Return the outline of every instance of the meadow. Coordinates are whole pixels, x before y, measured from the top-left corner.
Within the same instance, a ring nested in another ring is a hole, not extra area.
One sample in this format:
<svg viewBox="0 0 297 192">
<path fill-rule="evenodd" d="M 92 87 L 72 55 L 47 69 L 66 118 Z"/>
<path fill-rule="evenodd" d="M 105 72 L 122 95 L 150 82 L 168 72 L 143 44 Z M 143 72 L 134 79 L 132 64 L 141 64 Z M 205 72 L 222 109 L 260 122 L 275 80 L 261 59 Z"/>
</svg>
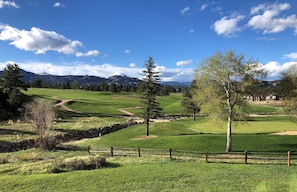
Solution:
<svg viewBox="0 0 297 192">
<path fill-rule="evenodd" d="M 206 163 L 202 160 L 196 159 L 190 159 L 186 160 L 176 159 L 171 160 L 167 157 L 106 157 L 107 164 L 104 168 L 92 170 L 86 170 L 58 173 L 51 173 L 50 170 L 59 159 L 65 159 L 80 156 L 89 156 L 86 148 L 121 147 L 166 149 L 219 152 L 224 152 L 226 141 L 226 123 L 213 122 L 204 117 L 199 117 L 196 122 L 189 118 L 183 118 L 172 121 L 151 123 L 151 137 L 145 138 L 145 126 L 141 124 L 99 137 L 64 143 L 64 149 L 49 152 L 35 149 L 0 154 L 0 191 L 297 191 L 297 164 L 296 160 L 289 168 L 284 164 L 251 164 L 217 163 Z M 69 100 L 65 105 L 75 111 L 73 112 L 60 108 L 58 118 L 52 128 L 58 133 L 65 133 L 73 129 L 82 130 L 117 123 L 125 122 L 129 116 L 118 109 L 124 109 L 136 115 L 141 111 L 140 104 L 137 95 L 130 93 L 122 93 L 118 94 L 72 90 L 36 89 L 29 89 L 26 94 L 39 98 L 50 100 L 57 103 L 63 100 Z M 270 114 L 261 116 L 251 116 L 247 122 L 235 122 L 233 130 L 233 151 L 278 152 L 297 151 L 297 135 L 276 135 L 272 133 L 297 130 L 297 126 L 289 117 L 280 115 L 281 108 L 273 106 L 251 106 L 250 111 L 254 114 Z M 19 131 L 21 139 L 34 138 L 34 133 L 29 124 L 18 122 L 1 122 L 0 127 L 0 141 L 16 141 L 15 131 Z M 185 113 L 180 104 L 182 97 L 179 93 L 159 98 L 164 114 L 178 114 Z"/>
</svg>

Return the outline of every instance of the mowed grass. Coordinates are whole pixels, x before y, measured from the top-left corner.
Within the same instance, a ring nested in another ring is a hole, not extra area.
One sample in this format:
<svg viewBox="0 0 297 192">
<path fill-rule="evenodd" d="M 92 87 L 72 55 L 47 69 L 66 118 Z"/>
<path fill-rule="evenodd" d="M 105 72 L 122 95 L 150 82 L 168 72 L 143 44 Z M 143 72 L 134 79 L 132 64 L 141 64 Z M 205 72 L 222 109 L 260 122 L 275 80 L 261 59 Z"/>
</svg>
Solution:
<svg viewBox="0 0 297 192">
<path fill-rule="evenodd" d="M 116 94 L 108 92 L 95 92 L 80 90 L 67 90 L 47 89 L 35 88 L 31 88 L 25 93 L 28 95 L 33 96 L 36 98 L 42 98 L 52 100 L 57 102 L 60 100 L 67 100 L 71 101 L 65 104 L 65 105 L 74 110 L 78 112 L 89 113 L 96 113 L 106 115 L 122 115 L 124 114 L 118 110 L 121 109 L 125 109 L 130 112 L 137 114 L 141 111 L 141 104 L 139 96 L 135 93 L 131 93 L 123 92 Z M 161 105 L 164 114 L 179 113 L 184 113 L 184 108 L 180 104 L 182 97 L 181 93 L 176 93 L 169 96 L 161 96 L 157 98 Z"/>
<path fill-rule="evenodd" d="M 98 138 L 86 139 L 63 144 L 70 147 L 73 151 L 42 152 L 32 149 L 13 153 L 1 154 L 0 158 L 5 157 L 16 160 L 0 165 L 0 191 L 244 191 L 297 191 L 297 164 L 295 159 L 291 168 L 284 165 L 276 165 L 213 163 L 206 163 L 202 160 L 195 159 L 189 160 L 171 160 L 167 157 L 162 158 L 144 157 L 121 157 L 107 158 L 109 166 L 102 169 L 55 174 L 46 172 L 46 167 L 56 159 L 80 155 L 87 155 L 87 148 L 118 147 L 133 147 L 181 150 L 220 152 L 224 152 L 226 143 L 226 123 L 214 122 L 209 121 L 205 118 L 199 118 L 194 122 L 191 118 L 174 121 L 154 123 L 150 123 L 150 132 L 153 137 L 145 137 L 145 124 L 130 127 Z M 297 136 L 291 135 L 272 135 L 271 133 L 289 130 L 297 130 L 296 125 L 287 117 L 277 116 L 251 117 L 247 123 L 237 122 L 233 125 L 233 151 L 280 152 L 297 151 Z M 71 100 L 69 107 L 84 113 L 71 113 L 71 117 L 84 121 L 83 125 L 91 124 L 92 119 L 89 115 L 97 115 L 96 121 L 100 121 L 101 115 L 120 114 L 117 109 L 124 108 L 137 114 L 141 109 L 137 108 L 139 100 L 136 94 L 126 93 L 116 95 L 108 93 L 67 90 L 30 89 L 28 93 L 43 98 L 57 100 Z M 158 98 L 165 113 L 180 113 L 184 109 L 180 106 L 181 94 L 172 94 L 171 96 Z M 69 124 L 62 129 L 68 130 L 73 120 L 61 119 Z M 275 107 L 265 107 L 266 114 L 275 111 Z M 93 105 L 93 109 L 83 107 L 88 104 Z M 261 112 L 261 107 L 256 107 L 252 110 Z M 119 101 L 106 104 L 113 99 Z"/>
<path fill-rule="evenodd" d="M 230 192 L 241 191 L 245 192 L 250 191 L 257 192 L 274 192 L 287 191 L 292 192 L 296 191 L 297 183 L 297 167 L 289 167 L 277 165 L 272 166 L 268 166 L 233 164 L 218 164 L 210 163 L 208 164 L 195 161 L 172 161 L 165 159 L 147 159 L 115 158 L 108 161 L 121 165 L 113 168 L 108 168 L 89 171 L 77 171 L 69 173 L 49 174 L 19 175 L 0 175 L 0 191 L 28 191 L 32 192 L 39 191 L 63 191 L 67 192 L 80 191 L 101 191 L 105 192 L 122 191 L 187 191 L 196 191 L 200 192 L 209 191 L 217 192 L 218 191 L 226 191 Z"/>
<path fill-rule="evenodd" d="M 144 137 L 145 133 L 145 125 L 143 124 L 135 126 L 107 135 L 103 137 L 90 139 L 83 142 L 79 142 L 79 146 L 96 148 L 107 147 L 130 147 L 135 148 L 139 147 L 143 148 L 172 149 L 196 151 L 202 152 L 206 151 L 219 152 L 224 152 L 226 144 L 226 125 L 222 123 L 218 124 L 201 119 L 194 122 L 192 119 L 183 119 L 171 122 L 150 123 L 150 134 L 154 137 Z M 233 129 L 233 151 L 282 151 L 287 152 L 288 150 L 297 151 L 297 136 L 293 135 L 274 135 L 270 133 L 279 132 L 285 130 L 297 130 L 297 125 L 293 123 L 286 117 L 279 117 L 279 120 L 269 121 L 265 119 L 272 117 L 262 117 L 262 122 L 259 117 L 252 121 L 248 122 L 245 124 L 237 125 Z"/>
</svg>

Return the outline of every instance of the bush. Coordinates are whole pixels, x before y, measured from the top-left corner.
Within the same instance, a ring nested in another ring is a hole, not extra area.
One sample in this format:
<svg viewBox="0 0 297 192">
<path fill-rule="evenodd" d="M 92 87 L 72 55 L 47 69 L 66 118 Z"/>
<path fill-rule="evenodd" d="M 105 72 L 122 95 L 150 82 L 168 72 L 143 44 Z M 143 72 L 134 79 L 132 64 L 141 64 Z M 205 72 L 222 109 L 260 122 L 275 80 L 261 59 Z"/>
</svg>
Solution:
<svg viewBox="0 0 297 192">
<path fill-rule="evenodd" d="M 0 164 L 5 164 L 9 162 L 9 158 L 7 157 L 0 157 Z"/>
<path fill-rule="evenodd" d="M 68 171 L 81 170 L 90 170 L 104 167 L 106 164 L 106 160 L 105 158 L 98 155 L 96 156 L 79 156 L 62 160 L 63 159 L 59 159 L 55 161 L 53 165 L 53 170 L 52 168 L 51 172 L 56 173 Z"/>
<path fill-rule="evenodd" d="M 36 147 L 40 148 L 44 150 L 54 150 L 59 143 L 59 141 L 54 137 L 50 136 L 46 136 L 44 137 L 39 137 L 36 142 Z"/>
<path fill-rule="evenodd" d="M 45 102 L 41 100 L 36 100 L 36 101 L 29 103 L 25 105 L 24 117 L 26 121 L 31 123 L 35 130 L 37 134 L 38 139 L 37 140 L 37 147 L 39 147 L 42 149 L 47 150 L 51 150 L 55 149 L 55 148 L 58 143 L 56 139 L 52 137 L 51 138 L 52 133 L 51 126 L 53 122 L 56 115 L 56 110 L 53 106 L 53 104 L 49 102 Z"/>
</svg>

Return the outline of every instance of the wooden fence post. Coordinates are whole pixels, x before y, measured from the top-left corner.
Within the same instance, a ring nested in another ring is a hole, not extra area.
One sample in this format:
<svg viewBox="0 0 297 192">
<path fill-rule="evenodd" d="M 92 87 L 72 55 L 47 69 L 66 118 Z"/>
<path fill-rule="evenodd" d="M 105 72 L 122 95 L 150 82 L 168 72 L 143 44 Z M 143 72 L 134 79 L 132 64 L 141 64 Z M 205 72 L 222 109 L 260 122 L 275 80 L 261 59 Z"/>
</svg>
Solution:
<svg viewBox="0 0 297 192">
<path fill-rule="evenodd" d="M 114 149 L 115 148 L 111 147 L 111 155 L 113 158 L 114 154 Z"/>
<path fill-rule="evenodd" d="M 246 150 L 245 153 L 245 164 L 249 163 L 247 162 L 248 158 L 248 154 Z"/>
<path fill-rule="evenodd" d="M 290 166 L 291 164 L 291 154 L 289 150 L 288 153 L 288 159 L 287 166 Z"/>
<path fill-rule="evenodd" d="M 206 151 L 205 158 L 206 163 L 208 163 L 208 151 Z"/>
<path fill-rule="evenodd" d="M 140 147 L 138 147 L 138 157 L 141 157 Z"/>
<path fill-rule="evenodd" d="M 172 149 L 170 147 L 169 152 L 170 158 L 172 161 Z"/>
</svg>

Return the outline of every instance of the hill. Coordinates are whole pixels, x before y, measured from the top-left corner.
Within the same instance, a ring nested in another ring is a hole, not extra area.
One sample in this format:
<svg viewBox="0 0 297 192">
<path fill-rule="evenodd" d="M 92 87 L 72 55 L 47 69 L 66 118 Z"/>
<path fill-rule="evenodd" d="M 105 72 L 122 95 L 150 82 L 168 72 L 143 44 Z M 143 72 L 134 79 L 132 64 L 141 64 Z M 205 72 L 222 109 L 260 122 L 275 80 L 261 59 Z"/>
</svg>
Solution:
<svg viewBox="0 0 297 192">
<path fill-rule="evenodd" d="M 81 85 L 96 85 L 102 83 L 110 84 L 112 83 L 124 85 L 137 85 L 137 83 L 141 81 L 140 79 L 131 77 L 117 75 L 107 78 L 95 76 L 83 75 L 68 75 L 62 76 L 54 75 L 46 74 L 48 73 L 37 74 L 23 70 L 21 70 L 21 74 L 23 75 L 23 81 L 30 83 L 31 83 L 39 79 L 47 84 L 53 85 L 53 84 L 57 83 L 61 84 L 66 83 L 78 82 Z M 164 85 L 176 87 L 186 87 L 191 84 L 189 83 L 191 82 L 175 82 L 171 81 L 173 82 L 163 82 L 160 84 Z M 0 77 L 3 73 L 3 71 L 0 71 Z"/>
</svg>

